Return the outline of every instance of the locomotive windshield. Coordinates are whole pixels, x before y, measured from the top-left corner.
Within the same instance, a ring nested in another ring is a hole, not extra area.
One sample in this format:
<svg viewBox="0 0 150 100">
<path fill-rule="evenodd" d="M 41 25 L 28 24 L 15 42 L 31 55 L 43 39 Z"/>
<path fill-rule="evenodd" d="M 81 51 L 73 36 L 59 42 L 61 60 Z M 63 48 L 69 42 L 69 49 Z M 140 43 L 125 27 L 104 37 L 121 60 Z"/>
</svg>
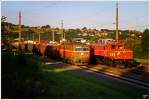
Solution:
<svg viewBox="0 0 150 100">
<path fill-rule="evenodd" d="M 88 51 L 88 48 L 86 47 L 77 47 L 76 46 L 75 51 Z"/>
<path fill-rule="evenodd" d="M 118 49 L 124 49 L 124 46 L 122 45 L 118 45 Z M 112 45 L 112 49 L 116 49 L 117 45 Z"/>
<path fill-rule="evenodd" d="M 82 47 L 77 47 L 76 46 L 75 51 L 82 51 Z"/>
<path fill-rule="evenodd" d="M 83 51 L 88 51 L 88 48 L 83 48 Z"/>
</svg>

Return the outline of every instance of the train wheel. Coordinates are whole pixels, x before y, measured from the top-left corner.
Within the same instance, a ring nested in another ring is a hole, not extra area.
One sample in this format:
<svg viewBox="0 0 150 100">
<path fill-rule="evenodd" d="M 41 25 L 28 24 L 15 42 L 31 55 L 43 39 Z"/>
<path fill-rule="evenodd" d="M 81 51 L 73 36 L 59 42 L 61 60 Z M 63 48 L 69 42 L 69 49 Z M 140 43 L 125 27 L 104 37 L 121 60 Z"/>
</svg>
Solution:
<svg viewBox="0 0 150 100">
<path fill-rule="evenodd" d="M 95 56 L 95 60 L 97 61 L 94 61 L 98 64 L 104 64 L 104 57 L 101 57 Z"/>
<path fill-rule="evenodd" d="M 125 60 L 123 64 L 126 66 L 124 67 L 130 67 L 130 65 L 129 61 Z"/>
<path fill-rule="evenodd" d="M 110 66 L 110 62 L 111 62 L 109 58 L 104 58 L 104 64 Z"/>
<path fill-rule="evenodd" d="M 73 64 L 73 60 L 71 58 L 70 63 L 71 64 Z"/>
<path fill-rule="evenodd" d="M 69 60 L 68 58 L 67 63 L 70 64 L 70 59 Z"/>
<path fill-rule="evenodd" d="M 136 66 L 140 65 L 140 63 L 135 61 L 136 60 L 131 59 L 133 60 L 129 60 L 128 62 L 128 66 L 131 67 L 138 67 Z"/>
<path fill-rule="evenodd" d="M 113 59 L 110 59 L 109 62 L 109 66 L 114 67 L 115 67 L 115 64 Z"/>
<path fill-rule="evenodd" d="M 66 59 L 66 63 L 69 64 L 70 60 L 69 62 L 69 59 Z"/>
<path fill-rule="evenodd" d="M 121 68 L 126 68 L 126 67 L 123 60 L 118 60 L 114 63 L 116 63 L 116 67 Z"/>
</svg>

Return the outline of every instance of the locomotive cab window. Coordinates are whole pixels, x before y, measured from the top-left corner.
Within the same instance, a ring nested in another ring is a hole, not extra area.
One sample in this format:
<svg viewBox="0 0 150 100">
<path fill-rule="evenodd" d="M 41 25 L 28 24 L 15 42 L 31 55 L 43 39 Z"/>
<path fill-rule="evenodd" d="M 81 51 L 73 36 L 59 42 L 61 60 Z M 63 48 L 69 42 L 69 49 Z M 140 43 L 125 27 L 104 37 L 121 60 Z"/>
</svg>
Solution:
<svg viewBox="0 0 150 100">
<path fill-rule="evenodd" d="M 82 47 L 77 47 L 76 46 L 75 51 L 82 51 Z"/>
<path fill-rule="evenodd" d="M 77 47 L 76 46 L 75 51 L 88 51 L 88 48 L 84 47 Z"/>
<path fill-rule="evenodd" d="M 124 46 L 120 45 L 122 46 L 118 46 L 119 49 L 124 49 Z"/>
<path fill-rule="evenodd" d="M 112 45 L 112 49 L 115 49 L 115 45 Z"/>
<path fill-rule="evenodd" d="M 83 48 L 83 51 L 88 51 L 88 48 Z"/>
</svg>

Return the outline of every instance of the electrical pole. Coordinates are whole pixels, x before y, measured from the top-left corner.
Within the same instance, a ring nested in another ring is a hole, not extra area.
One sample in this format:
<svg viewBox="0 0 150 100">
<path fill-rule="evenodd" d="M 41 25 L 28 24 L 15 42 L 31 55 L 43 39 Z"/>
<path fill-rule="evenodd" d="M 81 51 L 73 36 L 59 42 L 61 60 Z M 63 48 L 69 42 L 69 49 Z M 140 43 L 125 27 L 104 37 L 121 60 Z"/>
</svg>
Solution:
<svg viewBox="0 0 150 100">
<path fill-rule="evenodd" d="M 61 20 L 61 24 L 62 34 L 62 39 L 63 44 L 64 48 L 63 54 L 64 58 L 63 63 L 65 63 L 65 41 L 63 41 L 64 38 L 65 40 L 64 36 L 63 27 L 63 20 Z"/>
<path fill-rule="evenodd" d="M 65 41 L 65 30 L 63 28 L 63 31 L 64 37 L 63 37 Z"/>
<path fill-rule="evenodd" d="M 33 37 L 32 36 L 33 39 L 33 45 L 34 43 L 34 32 L 32 33 Z"/>
<path fill-rule="evenodd" d="M 39 33 L 39 44 L 40 42 L 40 31 Z"/>
<path fill-rule="evenodd" d="M 11 38 L 10 33 L 10 25 L 8 23 L 7 28 L 7 37 L 8 43 L 7 41 L 10 51 L 12 49 L 10 43 L 11 45 L 11 40 L 10 36 Z"/>
<path fill-rule="evenodd" d="M 40 43 L 40 27 L 38 27 L 38 31 L 39 37 L 39 45 Z"/>
<path fill-rule="evenodd" d="M 54 38 L 54 27 L 52 30 L 53 36 L 51 37 L 53 37 L 52 41 L 54 42 L 55 41 Z"/>
<path fill-rule="evenodd" d="M 18 51 L 21 50 L 22 50 L 21 35 L 21 11 L 19 11 L 19 36 L 18 47 Z"/>
<path fill-rule="evenodd" d="M 8 23 L 7 28 L 7 32 L 8 36 L 7 37 L 8 41 L 10 41 L 10 27 Z"/>
<path fill-rule="evenodd" d="M 19 11 L 19 45 L 21 41 L 21 11 Z"/>
<path fill-rule="evenodd" d="M 63 26 L 63 20 L 61 20 L 61 24 L 62 34 L 62 40 L 64 37 Z"/>
<path fill-rule="evenodd" d="M 116 7 L 116 39 L 118 43 L 118 2 L 117 0 Z"/>
</svg>

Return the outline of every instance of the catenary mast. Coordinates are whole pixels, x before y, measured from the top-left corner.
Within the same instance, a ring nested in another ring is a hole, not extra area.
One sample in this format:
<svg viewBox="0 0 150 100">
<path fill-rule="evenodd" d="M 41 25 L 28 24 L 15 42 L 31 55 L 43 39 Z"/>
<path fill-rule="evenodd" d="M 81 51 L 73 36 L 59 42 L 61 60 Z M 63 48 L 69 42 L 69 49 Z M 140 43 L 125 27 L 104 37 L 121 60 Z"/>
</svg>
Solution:
<svg viewBox="0 0 150 100">
<path fill-rule="evenodd" d="M 19 11 L 19 42 L 21 42 L 21 11 Z"/>
<path fill-rule="evenodd" d="M 118 41 L 119 38 L 118 37 L 119 33 L 118 35 L 118 0 L 116 3 L 116 40 Z"/>
<path fill-rule="evenodd" d="M 61 24 L 62 34 L 62 40 L 64 37 L 63 26 L 63 20 L 61 20 Z"/>
</svg>

